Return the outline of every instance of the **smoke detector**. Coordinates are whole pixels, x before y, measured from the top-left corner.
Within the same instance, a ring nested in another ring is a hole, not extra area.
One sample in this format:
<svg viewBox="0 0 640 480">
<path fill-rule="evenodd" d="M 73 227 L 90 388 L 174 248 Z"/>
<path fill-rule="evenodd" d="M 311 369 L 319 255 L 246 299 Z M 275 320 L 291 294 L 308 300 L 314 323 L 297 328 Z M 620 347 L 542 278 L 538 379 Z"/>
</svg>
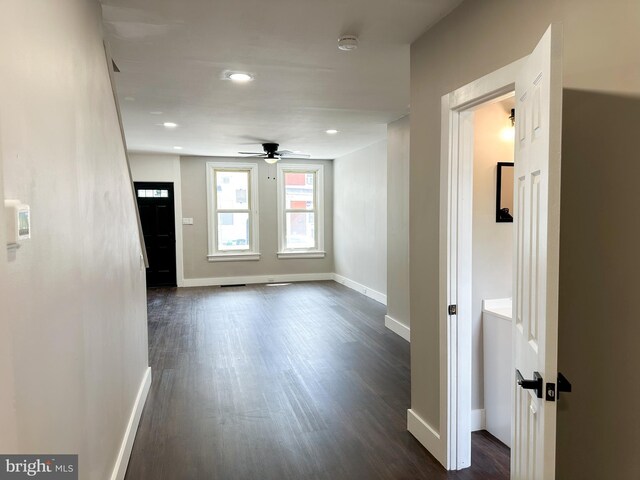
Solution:
<svg viewBox="0 0 640 480">
<path fill-rule="evenodd" d="M 338 41 L 338 49 L 345 51 L 352 51 L 358 48 L 358 44 L 359 42 L 357 36 L 353 35 L 345 35 L 340 37 Z"/>
</svg>

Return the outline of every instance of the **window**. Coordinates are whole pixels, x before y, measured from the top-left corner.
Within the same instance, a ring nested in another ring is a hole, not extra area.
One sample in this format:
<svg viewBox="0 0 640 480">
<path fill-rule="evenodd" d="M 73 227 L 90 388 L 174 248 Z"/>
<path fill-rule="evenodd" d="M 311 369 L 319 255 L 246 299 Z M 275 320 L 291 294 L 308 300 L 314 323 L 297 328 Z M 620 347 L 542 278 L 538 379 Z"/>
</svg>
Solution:
<svg viewBox="0 0 640 480">
<path fill-rule="evenodd" d="M 278 164 L 278 208 L 279 258 L 321 258 L 325 256 L 323 230 L 324 219 L 323 178 L 323 165 L 306 165 Z"/>
<path fill-rule="evenodd" d="M 209 261 L 255 260 L 260 258 L 258 238 L 257 164 L 207 162 L 207 187 L 209 230 L 209 250 L 208 257 Z"/>
<path fill-rule="evenodd" d="M 164 189 L 160 190 L 140 189 L 136 191 L 139 198 L 168 198 L 168 190 Z"/>
</svg>

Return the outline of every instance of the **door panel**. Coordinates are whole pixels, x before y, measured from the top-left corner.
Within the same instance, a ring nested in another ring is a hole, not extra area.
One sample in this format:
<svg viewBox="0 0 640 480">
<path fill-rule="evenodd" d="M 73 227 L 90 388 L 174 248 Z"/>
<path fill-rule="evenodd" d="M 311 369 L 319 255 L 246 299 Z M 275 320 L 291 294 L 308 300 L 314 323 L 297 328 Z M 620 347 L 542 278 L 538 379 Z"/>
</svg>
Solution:
<svg viewBox="0 0 640 480">
<path fill-rule="evenodd" d="M 173 191 L 173 184 L 161 182 L 135 182 L 135 188 L 143 232 L 149 263 L 146 274 L 148 287 L 163 286 L 176 286 L 175 220 L 175 213 Z"/>
<path fill-rule="evenodd" d="M 515 368 L 526 378 L 532 379 L 537 371 L 543 378 L 543 398 L 545 382 L 556 383 L 557 377 L 558 277 L 559 253 L 561 108 L 562 90 L 561 57 L 561 33 L 557 25 L 551 25 L 534 51 L 527 59 L 516 83 L 516 119 L 518 134 L 515 149 L 515 179 L 517 191 L 515 198 L 515 280 L 513 339 Z M 555 395 L 549 401 L 539 397 L 534 390 L 524 389 L 514 382 L 514 411 L 511 476 L 515 480 L 543 479 L 548 480 L 555 478 L 555 455 L 556 409 Z"/>
</svg>

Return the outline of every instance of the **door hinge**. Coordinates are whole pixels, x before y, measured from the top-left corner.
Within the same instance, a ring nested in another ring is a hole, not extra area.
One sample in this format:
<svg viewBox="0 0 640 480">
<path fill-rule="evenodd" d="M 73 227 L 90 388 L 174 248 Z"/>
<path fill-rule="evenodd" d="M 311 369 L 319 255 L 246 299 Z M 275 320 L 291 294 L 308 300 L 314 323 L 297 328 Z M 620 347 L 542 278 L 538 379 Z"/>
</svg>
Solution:
<svg viewBox="0 0 640 480">
<path fill-rule="evenodd" d="M 451 315 L 457 315 L 457 305 L 453 304 L 448 306 L 448 314 Z"/>
</svg>

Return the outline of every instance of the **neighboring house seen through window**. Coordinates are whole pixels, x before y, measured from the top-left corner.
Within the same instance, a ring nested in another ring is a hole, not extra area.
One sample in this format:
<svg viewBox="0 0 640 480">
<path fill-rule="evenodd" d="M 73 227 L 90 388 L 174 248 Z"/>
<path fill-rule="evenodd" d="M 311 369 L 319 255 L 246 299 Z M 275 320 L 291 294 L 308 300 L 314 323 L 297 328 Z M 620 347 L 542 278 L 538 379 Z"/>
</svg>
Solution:
<svg viewBox="0 0 640 480">
<path fill-rule="evenodd" d="M 278 208 L 279 258 L 325 257 L 323 223 L 324 207 L 323 166 L 307 164 L 296 165 L 290 164 L 278 164 Z"/>
</svg>

